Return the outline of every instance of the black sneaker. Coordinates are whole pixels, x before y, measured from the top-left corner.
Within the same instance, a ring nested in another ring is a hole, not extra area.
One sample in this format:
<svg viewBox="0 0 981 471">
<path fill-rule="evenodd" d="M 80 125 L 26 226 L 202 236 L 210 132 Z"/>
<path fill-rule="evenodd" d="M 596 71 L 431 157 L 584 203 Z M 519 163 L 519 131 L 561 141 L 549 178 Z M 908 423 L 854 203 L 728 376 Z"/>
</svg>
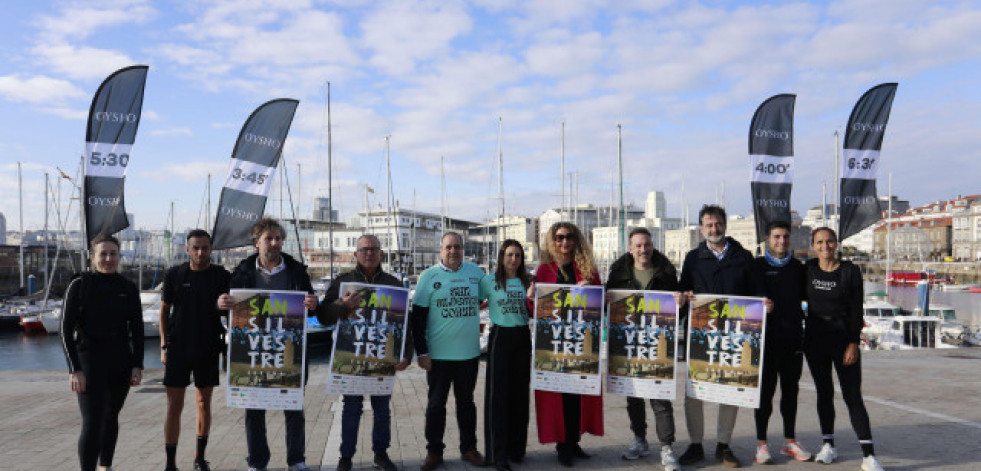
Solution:
<svg viewBox="0 0 981 471">
<path fill-rule="evenodd" d="M 195 459 L 193 467 L 194 471 L 210 471 L 210 467 L 208 461 L 204 460 L 199 460 Z"/>
<path fill-rule="evenodd" d="M 694 443 L 689 445 L 685 452 L 678 459 L 679 464 L 687 466 L 694 464 L 704 459 L 704 451 L 702 445 L 698 443 Z"/>
<path fill-rule="evenodd" d="M 374 456 L 374 468 L 383 471 L 397 471 L 397 467 L 390 459 L 386 452 L 382 451 L 383 452 L 376 452 Z M 339 467 L 338 466 L 338 471 L 341 471 Z"/>
<path fill-rule="evenodd" d="M 180 470 L 176 467 L 165 467 L 165 470 L 163 471 L 178 471 Z"/>
<path fill-rule="evenodd" d="M 741 468 L 741 463 L 733 454 L 731 449 L 728 445 L 719 443 L 717 446 L 715 455 L 718 460 L 722 461 L 725 466 L 733 468 Z"/>
<path fill-rule="evenodd" d="M 341 457 L 338 462 L 336 469 L 338 471 L 351 471 L 353 465 L 351 459 L 347 458 Z"/>
</svg>

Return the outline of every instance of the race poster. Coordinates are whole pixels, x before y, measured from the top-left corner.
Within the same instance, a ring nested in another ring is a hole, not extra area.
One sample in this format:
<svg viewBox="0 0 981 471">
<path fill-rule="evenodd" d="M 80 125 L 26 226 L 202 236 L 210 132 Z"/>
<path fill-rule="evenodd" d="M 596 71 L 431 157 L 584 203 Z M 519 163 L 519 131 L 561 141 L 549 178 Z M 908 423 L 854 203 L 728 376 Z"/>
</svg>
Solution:
<svg viewBox="0 0 981 471">
<path fill-rule="evenodd" d="M 280 410 L 301 410 L 303 405 L 305 373 L 306 317 L 307 311 L 303 304 L 306 292 L 232 289 L 229 293 L 235 303 L 231 311 L 229 327 L 227 382 L 227 406 L 237 408 Z"/>
<path fill-rule="evenodd" d="M 360 306 L 347 318 L 339 319 L 335 332 L 327 390 L 327 394 L 362 395 L 391 395 L 394 390 L 396 366 L 402 359 L 405 344 L 409 304 L 408 290 L 397 287 L 346 282 L 340 285 L 340 296 L 356 291 L 361 295 Z"/>
<path fill-rule="evenodd" d="M 600 367 L 601 328 L 602 324 L 604 290 L 602 286 L 583 286 L 544 284 L 537 284 L 535 296 L 535 330 L 533 342 L 532 388 L 537 390 L 594 395 L 600 395 L 602 386 Z"/>
<path fill-rule="evenodd" d="M 688 373 L 686 385 L 686 394 L 691 397 L 713 402 L 757 409 L 759 405 L 760 372 L 762 368 L 764 342 L 765 310 L 762 298 L 715 295 L 696 295 L 694 301 L 690 303 L 688 353 Z"/>
<path fill-rule="evenodd" d="M 676 393 L 676 340 L 678 315 L 676 303 L 672 292 L 628 290 L 612 290 L 607 293 L 608 333 L 608 361 L 607 392 L 630 397 L 674 400 Z"/>
</svg>

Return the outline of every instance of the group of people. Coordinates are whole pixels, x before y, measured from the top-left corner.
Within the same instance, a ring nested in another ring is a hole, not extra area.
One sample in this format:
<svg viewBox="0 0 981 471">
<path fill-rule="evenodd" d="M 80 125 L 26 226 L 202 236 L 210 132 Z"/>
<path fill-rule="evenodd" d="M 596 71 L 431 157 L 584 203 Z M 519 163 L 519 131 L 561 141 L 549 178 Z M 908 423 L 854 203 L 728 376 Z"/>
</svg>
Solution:
<svg viewBox="0 0 981 471">
<path fill-rule="evenodd" d="M 672 291 L 680 307 L 698 294 L 761 296 L 768 311 L 759 408 L 755 412 L 758 464 L 774 463 L 767 445 L 767 430 L 776 384 L 780 380 L 784 438 L 781 453 L 797 460 L 830 463 L 836 460 L 832 368 L 836 370 L 851 420 L 863 451 L 862 471 L 878 471 L 868 417 L 861 394 L 861 369 L 858 345 L 862 322 L 862 277 L 857 267 L 838 258 L 835 231 L 821 227 L 811 234 L 811 246 L 818 257 L 803 264 L 790 254 L 790 224 L 776 221 L 767 228 L 765 255 L 757 258 L 726 234 L 725 209 L 707 204 L 699 213 L 699 228 L 704 241 L 686 255 L 680 274 L 665 256 L 656 250 L 650 232 L 640 227 L 630 232 L 628 252 L 611 265 L 605 288 Z M 526 267 L 525 250 L 517 240 L 503 241 L 494 273 L 487 274 L 464 258 L 462 235 L 446 231 L 440 242 L 440 262 L 421 273 L 412 302 L 405 352 L 395 370 L 404 370 L 413 356 L 426 374 L 428 389 L 424 434 L 427 452 L 420 469 L 432 471 L 444 464 L 446 406 L 451 386 L 454 393 L 461 459 L 472 465 L 507 470 L 524 460 L 527 449 L 532 346 L 529 324 L 536 284 L 601 285 L 600 277 L 586 238 L 575 224 L 559 221 L 544 234 L 539 265 L 533 277 Z M 210 262 L 211 238 L 204 230 L 191 231 L 186 239 L 189 262 L 170 269 L 164 279 L 161 309 L 161 352 L 168 400 L 164 434 L 168 471 L 176 470 L 176 452 L 185 391 L 192 376 L 196 387 L 197 438 L 194 470 L 205 470 L 212 390 L 219 382 L 219 355 L 224 345 L 221 318 L 234 304 L 227 290 L 237 288 L 306 291 L 305 307 L 327 326 L 353 314 L 362 300 L 357 291 L 340 294 L 340 283 L 347 282 L 400 286 L 399 280 L 381 269 L 382 248 L 377 236 L 366 234 L 357 239 L 354 269 L 334 279 L 320 303 L 314 294 L 305 266 L 281 251 L 285 232 L 274 219 L 262 219 L 251 229 L 257 252 L 240 263 L 231 274 Z M 77 392 L 83 419 L 78 452 L 83 471 L 110 468 L 118 430 L 118 416 L 129 388 L 141 382 L 143 341 L 138 289 L 118 273 L 119 243 L 113 237 L 101 236 L 92 241 L 92 271 L 72 281 L 67 292 L 62 332 L 73 392 Z M 534 390 L 538 442 L 554 443 L 559 463 L 570 467 L 592 456 L 579 445 L 582 434 L 604 435 L 603 397 Z M 651 400 L 662 466 L 668 471 L 705 459 L 703 401 L 686 396 L 683 410 L 691 443 L 679 458 L 674 455 L 675 425 L 671 400 Z M 814 457 L 795 440 L 798 384 L 806 357 L 817 391 L 817 409 L 824 442 Z M 391 395 L 369 396 L 373 413 L 372 447 L 375 467 L 383 471 L 398 470 L 386 453 L 391 441 Z M 343 396 L 339 471 L 350 471 L 356 449 L 364 396 Z M 249 470 L 265 470 L 270 458 L 265 425 L 265 410 L 249 409 L 245 415 Z M 480 308 L 485 302 L 490 314 L 484 402 L 484 454 L 477 449 L 475 393 L 480 363 Z M 286 438 L 288 470 L 305 470 L 305 424 L 303 410 L 286 411 Z M 627 411 L 634 440 L 621 457 L 631 461 L 650 454 L 643 398 L 627 398 Z M 738 407 L 719 404 L 715 457 L 729 468 L 742 466 L 730 447 Z"/>
</svg>

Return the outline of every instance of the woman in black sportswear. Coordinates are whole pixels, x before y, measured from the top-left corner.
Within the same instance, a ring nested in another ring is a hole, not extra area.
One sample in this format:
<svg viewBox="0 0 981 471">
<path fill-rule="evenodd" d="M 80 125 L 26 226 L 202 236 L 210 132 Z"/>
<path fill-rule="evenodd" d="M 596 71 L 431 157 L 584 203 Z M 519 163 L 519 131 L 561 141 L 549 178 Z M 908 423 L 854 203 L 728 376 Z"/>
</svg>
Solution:
<svg viewBox="0 0 981 471">
<path fill-rule="evenodd" d="M 811 245 L 818 258 L 809 260 L 806 265 L 808 312 L 805 322 L 804 352 L 817 390 L 817 411 L 824 442 L 814 461 L 830 464 L 838 457 L 833 437 L 835 412 L 833 400 L 834 388 L 831 372 L 833 367 L 838 376 L 843 398 L 847 406 L 852 426 L 858 437 L 864 456 L 861 467 L 862 471 L 883 471 L 875 456 L 869 418 L 861 393 L 861 368 L 859 346 L 861 330 L 864 324 L 862 304 L 864 296 L 861 271 L 850 262 L 837 260 L 837 235 L 831 228 L 823 227 L 814 230 L 811 235 Z"/>
<path fill-rule="evenodd" d="M 144 336 L 139 290 L 134 284 L 116 272 L 120 257 L 118 240 L 111 236 L 99 235 L 91 242 L 91 262 L 93 271 L 84 273 L 69 284 L 63 310 L 61 336 L 69 369 L 71 390 L 77 393 L 82 419 L 82 426 L 78 444 L 81 471 L 95 471 L 98 462 L 100 470 L 110 469 L 118 435 L 118 416 L 131 386 L 139 385 L 142 380 Z"/>
</svg>

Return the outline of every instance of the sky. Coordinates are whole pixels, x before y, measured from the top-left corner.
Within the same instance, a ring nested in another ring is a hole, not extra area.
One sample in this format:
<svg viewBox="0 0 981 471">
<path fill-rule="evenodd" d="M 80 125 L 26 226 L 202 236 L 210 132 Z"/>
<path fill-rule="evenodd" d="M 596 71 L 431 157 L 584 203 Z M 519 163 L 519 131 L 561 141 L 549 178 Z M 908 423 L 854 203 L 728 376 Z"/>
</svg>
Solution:
<svg viewBox="0 0 981 471">
<path fill-rule="evenodd" d="M 882 82 L 899 82 L 882 149 L 878 194 L 887 194 L 890 173 L 894 194 L 916 205 L 980 192 L 981 158 L 981 3 L 971 1 L 867 0 L 774 2 L 635 0 L 613 2 L 560 0 L 388 1 L 184 1 L 101 0 L 95 1 L 9 2 L 0 23 L 0 208 L 11 231 L 19 228 L 17 162 L 23 162 L 24 228 L 39 229 L 44 222 L 44 173 L 77 175 L 91 97 L 106 75 L 131 64 L 149 64 L 143 115 L 127 172 L 125 202 L 138 228 L 166 227 L 172 202 L 176 227 L 203 226 L 209 174 L 215 209 L 238 131 L 253 109 L 280 96 L 301 100 L 284 149 L 285 166 L 299 217 L 311 217 L 312 199 L 328 192 L 327 85 L 329 81 L 334 204 L 345 220 L 364 208 L 367 184 L 369 206 L 385 205 L 385 136 L 389 136 L 393 195 L 401 207 L 441 212 L 441 157 L 445 158 L 447 214 L 475 221 L 497 216 L 499 122 L 506 214 L 535 217 L 561 202 L 562 122 L 566 173 L 577 172 L 578 202 L 611 203 L 618 151 L 617 126 L 622 126 L 623 201 L 641 206 L 648 190 L 665 191 L 670 217 L 681 217 L 683 193 L 693 215 L 702 204 L 724 199 L 730 214 L 750 214 L 748 128 L 753 112 L 768 96 L 796 93 L 794 209 L 801 212 L 820 203 L 826 183 L 830 200 L 834 178 L 835 130 L 843 133 L 850 111 L 864 91 Z M 59 206 L 68 225 L 77 225 L 77 216 L 66 219 L 70 183 L 61 179 Z M 280 215 L 279 186 L 275 184 L 266 212 Z"/>
</svg>

